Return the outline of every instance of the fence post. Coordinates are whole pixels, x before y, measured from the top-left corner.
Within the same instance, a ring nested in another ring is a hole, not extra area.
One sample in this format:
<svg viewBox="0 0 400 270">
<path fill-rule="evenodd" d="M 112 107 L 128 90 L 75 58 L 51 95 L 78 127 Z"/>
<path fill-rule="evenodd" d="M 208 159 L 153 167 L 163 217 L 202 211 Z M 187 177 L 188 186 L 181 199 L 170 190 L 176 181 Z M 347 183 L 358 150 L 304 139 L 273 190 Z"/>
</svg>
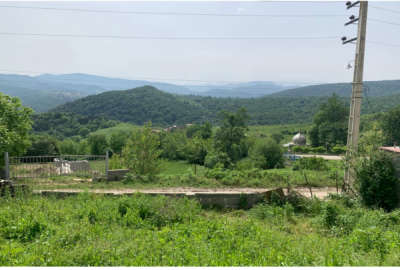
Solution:
<svg viewBox="0 0 400 270">
<path fill-rule="evenodd" d="M 109 163 L 109 152 L 107 149 L 106 154 L 105 167 L 105 171 L 106 179 L 108 180 Z"/>
<path fill-rule="evenodd" d="M 8 152 L 5 152 L 4 156 L 5 162 L 5 180 L 9 180 L 9 156 Z"/>
</svg>

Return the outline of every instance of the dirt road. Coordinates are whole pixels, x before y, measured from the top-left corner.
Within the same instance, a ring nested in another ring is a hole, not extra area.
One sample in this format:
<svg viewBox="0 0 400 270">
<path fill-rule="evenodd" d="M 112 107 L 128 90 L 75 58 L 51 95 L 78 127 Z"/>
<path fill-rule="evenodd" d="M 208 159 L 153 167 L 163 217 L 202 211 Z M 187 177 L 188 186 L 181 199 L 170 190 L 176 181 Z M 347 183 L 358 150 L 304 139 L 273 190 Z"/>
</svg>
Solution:
<svg viewBox="0 0 400 270">
<path fill-rule="evenodd" d="M 208 194 L 238 194 L 242 193 L 246 194 L 263 193 L 272 189 L 252 188 L 201 188 L 179 187 L 176 188 L 164 188 L 142 189 L 98 189 L 88 190 L 88 192 L 93 193 L 102 194 L 123 195 L 127 195 L 139 192 L 139 193 L 152 194 L 166 194 L 170 195 L 174 194 L 181 195 Z M 331 187 L 326 187 L 322 188 L 312 188 L 312 194 L 317 197 L 321 199 L 325 197 L 330 193 L 336 193 L 336 189 Z M 44 193 L 80 193 L 85 191 L 81 189 L 54 189 L 50 190 L 34 190 L 34 192 L 39 194 Z M 311 197 L 310 190 L 307 188 L 294 188 L 294 190 L 307 197 Z"/>
<path fill-rule="evenodd" d="M 325 155 L 309 154 L 296 154 L 296 156 L 305 157 L 317 157 L 322 158 L 326 160 L 341 160 L 345 157 L 344 156 L 332 155 Z"/>
</svg>

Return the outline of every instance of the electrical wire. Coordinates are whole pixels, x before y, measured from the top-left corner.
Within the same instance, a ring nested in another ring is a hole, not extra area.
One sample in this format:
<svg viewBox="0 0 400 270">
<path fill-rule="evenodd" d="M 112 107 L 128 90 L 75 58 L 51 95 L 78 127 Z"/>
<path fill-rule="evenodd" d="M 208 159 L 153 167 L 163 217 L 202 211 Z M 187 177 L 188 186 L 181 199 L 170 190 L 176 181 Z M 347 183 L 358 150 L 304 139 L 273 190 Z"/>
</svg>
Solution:
<svg viewBox="0 0 400 270">
<path fill-rule="evenodd" d="M 370 5 L 368 6 L 374 9 L 377 9 L 393 13 L 400 14 L 400 10 L 395 10 L 387 8 L 385 8 L 373 5 Z"/>
<path fill-rule="evenodd" d="M 368 18 L 369 21 L 372 21 L 381 23 L 393 25 L 400 26 L 400 23 L 392 22 L 379 19 L 372 18 Z"/>
<path fill-rule="evenodd" d="M 367 40 L 367 43 L 375 44 L 384 46 L 395 47 L 400 47 L 400 44 L 384 43 L 386 42 L 373 41 Z"/>
<path fill-rule="evenodd" d="M 119 39 L 152 40 L 317 40 L 336 39 L 340 36 L 279 36 L 250 36 L 246 37 L 234 36 L 224 36 L 226 37 L 219 36 L 211 37 L 213 36 L 184 37 L 174 36 L 176 37 L 168 36 L 130 36 L 108 35 L 91 35 L 69 34 L 59 34 L 37 33 L 28 33 L 6 32 L 0 32 L 0 35 L 19 36 L 44 37 L 60 37 L 83 38 L 110 39 Z"/>
<path fill-rule="evenodd" d="M 129 15 L 127 14 L 144 15 L 149 15 L 186 16 L 210 16 L 233 17 L 323 17 L 341 17 L 346 15 L 334 14 L 246 14 L 224 13 L 198 13 L 176 12 L 157 12 L 135 11 L 128 11 L 106 10 L 78 9 L 76 8 L 65 8 L 43 7 L 21 6 L 0 5 L 0 8 L 8 8 L 25 9 L 48 10 L 57 11 L 80 12 L 99 13 L 122 14 Z"/>
</svg>

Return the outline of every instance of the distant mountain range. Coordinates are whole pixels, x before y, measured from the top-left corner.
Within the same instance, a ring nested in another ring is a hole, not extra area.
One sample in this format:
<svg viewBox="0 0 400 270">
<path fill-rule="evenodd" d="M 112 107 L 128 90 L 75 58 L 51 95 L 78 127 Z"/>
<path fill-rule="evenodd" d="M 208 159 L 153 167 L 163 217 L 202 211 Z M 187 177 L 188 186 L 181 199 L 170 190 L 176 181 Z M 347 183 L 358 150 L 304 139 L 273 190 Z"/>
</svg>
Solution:
<svg viewBox="0 0 400 270">
<path fill-rule="evenodd" d="M 37 76 L 33 76 L 6 74 L 0 74 L 0 91 L 8 95 L 19 97 L 24 105 L 32 107 L 37 112 L 44 112 L 63 104 L 88 96 L 94 95 L 113 90 L 122 90 L 139 88 L 145 86 L 152 86 L 164 92 L 176 95 L 191 95 L 191 98 L 185 98 L 186 102 L 202 96 L 229 98 L 240 98 L 246 100 L 236 101 L 234 103 L 241 103 L 254 102 L 255 99 L 259 100 L 259 98 L 266 99 L 285 97 L 295 98 L 316 97 L 326 97 L 335 93 L 343 97 L 349 97 L 351 93 L 351 84 L 347 83 L 338 83 L 314 85 L 302 86 L 295 84 L 290 85 L 277 82 L 261 81 L 225 84 L 213 85 L 215 84 L 191 85 L 180 85 L 142 80 L 131 80 L 76 73 L 59 75 L 45 74 Z M 389 80 L 385 81 L 372 81 L 364 83 L 364 97 L 385 97 L 400 94 L 400 80 Z"/>
<path fill-rule="evenodd" d="M 124 90 L 149 85 L 168 93 L 183 95 L 195 95 L 221 97 L 238 97 L 242 98 L 251 97 L 257 97 L 277 92 L 290 87 L 278 83 L 270 82 L 254 82 L 216 85 L 179 85 L 166 83 L 141 80 L 131 80 L 107 77 L 85 74 L 76 73 L 74 74 L 65 74 L 61 75 L 45 74 L 37 76 L 32 76 L 8 74 L 0 74 L 0 91 L 8 95 L 19 97 L 24 105 L 32 107 L 36 112 L 43 112 L 62 104 L 79 98 L 112 90 Z"/>
<path fill-rule="evenodd" d="M 351 83 L 333 83 L 331 84 L 311 85 L 282 91 L 272 94 L 272 96 L 289 97 L 300 97 L 313 96 L 318 97 L 325 96 L 329 96 L 335 93 L 340 96 L 345 97 L 350 97 L 352 87 Z M 400 80 L 384 80 L 382 81 L 368 81 L 364 82 L 363 88 L 364 92 L 364 96 L 369 97 L 389 96 L 391 95 L 400 94 Z"/>
</svg>

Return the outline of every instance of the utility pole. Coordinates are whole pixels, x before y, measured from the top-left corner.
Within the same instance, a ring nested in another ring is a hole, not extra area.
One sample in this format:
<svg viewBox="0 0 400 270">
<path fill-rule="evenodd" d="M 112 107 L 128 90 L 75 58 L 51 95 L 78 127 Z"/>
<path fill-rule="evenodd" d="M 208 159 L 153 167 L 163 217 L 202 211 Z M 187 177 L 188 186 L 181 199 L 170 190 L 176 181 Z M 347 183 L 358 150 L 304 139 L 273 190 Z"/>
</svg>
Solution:
<svg viewBox="0 0 400 270">
<path fill-rule="evenodd" d="M 364 60 L 365 51 L 366 29 L 367 20 L 368 2 L 366 1 L 357 1 L 353 3 L 349 2 L 346 3 L 348 9 L 353 7 L 359 5 L 359 17 L 357 18 L 353 15 L 349 17 L 350 21 L 345 24 L 345 26 L 358 22 L 358 32 L 357 37 L 347 40 L 346 36 L 342 38 L 342 44 L 350 43 L 356 40 L 356 49 L 354 70 L 352 88 L 352 94 L 350 108 L 348 127 L 347 147 L 346 156 L 347 163 L 351 161 L 352 156 L 358 149 L 359 130 L 360 120 L 360 113 L 362 97 Z M 348 163 L 346 167 L 344 179 L 346 189 L 351 188 L 354 182 L 354 173 L 350 167 L 350 164 Z"/>
</svg>

